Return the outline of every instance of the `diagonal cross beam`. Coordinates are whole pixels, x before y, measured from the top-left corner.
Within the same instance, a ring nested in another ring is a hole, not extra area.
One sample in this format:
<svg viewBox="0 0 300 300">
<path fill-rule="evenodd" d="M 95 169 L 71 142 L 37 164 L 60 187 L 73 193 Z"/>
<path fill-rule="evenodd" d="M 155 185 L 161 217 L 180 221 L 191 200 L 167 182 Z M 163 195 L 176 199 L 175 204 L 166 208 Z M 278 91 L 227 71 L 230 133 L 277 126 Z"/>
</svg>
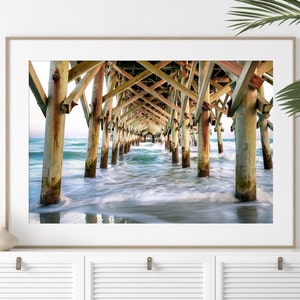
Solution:
<svg viewBox="0 0 300 300">
<path fill-rule="evenodd" d="M 180 91 L 186 94 L 188 97 L 196 102 L 198 101 L 198 95 L 175 80 L 159 69 L 152 64 L 146 61 L 136 61 L 142 65 L 147 69 L 151 71 L 158 76 Z M 204 100 L 204 102 L 208 103 L 209 105 L 210 106 L 224 113 L 228 113 L 227 112 L 216 105 L 212 103 L 210 103 Z M 177 106 L 176 109 L 179 113 Z"/>
<path fill-rule="evenodd" d="M 250 83 L 251 78 L 252 78 L 256 68 L 259 62 L 257 61 L 247 61 L 244 66 L 240 76 L 238 80 L 232 96 L 232 98 L 233 102 L 230 110 L 228 113 L 228 117 L 233 117 L 234 114 L 240 104 L 242 100 L 243 94 L 244 96 L 245 91 Z"/>
<path fill-rule="evenodd" d="M 139 83 L 142 80 L 152 74 L 151 73 L 150 71 L 146 70 L 134 77 L 129 74 L 120 68 L 115 64 L 113 64 L 113 68 L 119 73 L 125 76 L 130 79 L 119 86 L 107 94 L 103 96 L 103 102 L 112 97 L 113 97 L 118 94 L 132 86 Z M 169 61 L 162 61 L 156 64 L 156 68 L 161 68 L 169 64 L 171 62 Z"/>
<path fill-rule="evenodd" d="M 214 67 L 214 63 L 213 63 L 209 61 L 205 67 L 205 70 L 203 70 L 205 74 L 203 74 L 203 79 L 202 76 L 202 70 L 199 70 L 199 81 L 201 86 L 199 86 L 199 92 L 197 104 L 195 112 L 194 122 L 196 122 L 197 123 L 200 118 L 203 104 L 205 101 L 205 97 L 207 93 L 208 88 L 210 84 L 210 81 L 211 77 Z"/>
<path fill-rule="evenodd" d="M 158 76 L 163 79 L 171 85 L 188 96 L 188 97 L 197 102 L 198 98 L 197 94 L 196 94 L 189 89 L 172 78 L 152 64 L 147 61 L 136 61 L 150 71 Z"/>
<path fill-rule="evenodd" d="M 171 101 L 170 101 L 157 92 L 151 87 L 149 87 L 143 83 L 141 82 L 137 82 L 136 84 L 146 91 L 151 94 L 159 100 L 170 107 L 180 112 L 180 110 L 178 107 L 171 103 Z M 131 80 L 132 78 L 136 78 L 130 74 L 125 71 L 124 70 L 120 70 L 120 72 L 122 71 L 122 74 Z M 149 71 L 145 70 L 148 72 L 150 72 L 149 76 L 152 72 L 149 70 Z M 160 71 L 160 68 L 159 70 L 156 66 L 154 67 Z M 164 71 L 163 73 L 165 74 Z M 119 72 L 119 70 L 117 71 Z M 162 79 L 164 79 L 163 77 Z"/>
<path fill-rule="evenodd" d="M 47 97 L 45 92 L 39 79 L 31 62 L 29 62 L 29 84 L 30 88 L 36 99 L 37 103 L 39 106 L 44 116 L 46 116 L 46 109 Z"/>
</svg>

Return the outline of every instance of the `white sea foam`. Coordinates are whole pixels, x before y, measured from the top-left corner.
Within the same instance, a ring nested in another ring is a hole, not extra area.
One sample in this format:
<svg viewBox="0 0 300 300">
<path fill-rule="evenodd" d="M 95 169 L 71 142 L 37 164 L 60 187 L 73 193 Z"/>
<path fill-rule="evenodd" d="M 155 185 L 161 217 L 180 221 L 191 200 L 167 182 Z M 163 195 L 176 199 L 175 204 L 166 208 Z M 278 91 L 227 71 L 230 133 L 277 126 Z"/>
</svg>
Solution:
<svg viewBox="0 0 300 300">
<path fill-rule="evenodd" d="M 86 145 L 84 140 L 70 139 L 67 144 L 68 155 L 64 163 L 64 170 L 62 182 L 62 200 L 59 204 L 41 208 L 39 206 L 40 182 L 42 163 L 42 141 L 35 141 L 32 145 L 33 153 L 30 162 L 30 216 L 31 222 L 38 222 L 38 213 L 53 212 L 61 212 L 61 223 L 85 222 L 84 214 L 91 214 L 97 216 L 97 223 L 129 222 L 162 223 L 180 222 L 193 223 L 236 222 L 272 222 L 273 173 L 265 171 L 261 165 L 261 155 L 258 150 L 257 163 L 257 201 L 250 204 L 238 204 L 234 196 L 235 190 L 235 153 L 233 140 L 224 140 L 224 154 L 218 154 L 216 141 L 211 141 L 211 150 L 210 173 L 207 178 L 197 178 L 197 148 L 191 147 L 191 168 L 183 169 L 180 164 L 172 165 L 170 151 L 165 149 L 164 144 L 141 143 L 139 147 L 132 146 L 131 151 L 120 158 L 116 166 L 111 166 L 106 170 L 101 170 L 97 166 L 97 173 L 95 178 L 84 178 L 84 168 Z M 247 211 L 253 216 L 250 220 L 247 216 Z M 248 207 L 253 207 L 253 211 Z"/>
</svg>

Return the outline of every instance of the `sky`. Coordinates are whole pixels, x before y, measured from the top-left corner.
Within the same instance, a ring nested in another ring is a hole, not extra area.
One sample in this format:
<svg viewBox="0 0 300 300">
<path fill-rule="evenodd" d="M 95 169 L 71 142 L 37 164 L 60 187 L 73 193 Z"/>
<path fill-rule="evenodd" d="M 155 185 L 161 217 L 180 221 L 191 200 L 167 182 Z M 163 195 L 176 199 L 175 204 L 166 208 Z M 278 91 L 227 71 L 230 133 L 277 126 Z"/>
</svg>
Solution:
<svg viewBox="0 0 300 300">
<path fill-rule="evenodd" d="M 88 128 L 81 105 L 80 100 L 77 105 L 73 108 L 70 114 L 66 114 L 65 133 L 65 138 L 72 137 L 84 138 L 88 136 Z M 36 102 L 35 98 L 30 90 L 29 102 L 30 101 L 30 117 L 29 123 L 30 137 L 44 137 L 45 118 Z M 46 94 L 48 93 L 48 85 L 49 75 L 50 61 L 33 61 L 32 63 L 37 74 L 41 82 L 43 87 Z M 223 115 L 222 120 L 223 126 L 225 130 L 223 134 L 224 137 L 233 137 L 233 133 L 230 131 L 230 127 L 232 124 L 232 119 L 224 116 Z M 88 103 L 89 105 L 91 97 L 93 81 L 92 80 L 86 90 L 86 94 Z M 265 89 L 265 99 L 270 100 L 273 96 L 273 89 L 269 87 Z M 76 84 L 70 82 L 68 89 L 68 94 L 70 94 Z M 214 129 L 212 126 L 212 136 L 215 137 Z"/>
</svg>

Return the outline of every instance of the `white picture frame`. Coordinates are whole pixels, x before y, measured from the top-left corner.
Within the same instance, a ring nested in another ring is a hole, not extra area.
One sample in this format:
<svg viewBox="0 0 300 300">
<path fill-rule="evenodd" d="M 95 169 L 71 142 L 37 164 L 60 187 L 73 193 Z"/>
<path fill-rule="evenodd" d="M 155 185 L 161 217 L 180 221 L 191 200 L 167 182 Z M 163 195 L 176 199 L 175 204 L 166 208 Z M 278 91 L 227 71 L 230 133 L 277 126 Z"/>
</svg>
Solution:
<svg viewBox="0 0 300 300">
<path fill-rule="evenodd" d="M 28 103 L 29 86 L 28 81 L 28 62 L 38 60 L 180 60 L 272 60 L 274 65 L 274 94 L 294 80 L 294 58 L 295 38 L 289 38 L 93 38 L 79 38 L 10 37 L 6 38 L 7 93 L 7 226 L 10 232 L 19 238 L 20 247 L 192 247 L 294 247 L 295 240 L 294 150 L 294 119 L 288 116 L 279 108 L 275 97 L 272 111 L 275 129 L 273 135 L 274 140 L 273 211 L 273 224 L 117 224 L 103 225 L 95 224 L 34 224 L 29 222 L 28 195 L 29 190 L 28 179 L 28 132 L 29 128 Z"/>
</svg>

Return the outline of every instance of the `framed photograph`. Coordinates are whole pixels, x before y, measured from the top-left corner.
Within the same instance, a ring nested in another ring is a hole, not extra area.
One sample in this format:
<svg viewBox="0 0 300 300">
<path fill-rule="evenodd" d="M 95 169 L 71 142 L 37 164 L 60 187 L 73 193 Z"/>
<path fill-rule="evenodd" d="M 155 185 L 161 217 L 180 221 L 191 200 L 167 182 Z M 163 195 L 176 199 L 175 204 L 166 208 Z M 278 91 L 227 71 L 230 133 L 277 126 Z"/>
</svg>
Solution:
<svg viewBox="0 0 300 300">
<path fill-rule="evenodd" d="M 294 247 L 294 119 L 286 114 L 277 103 L 276 93 L 294 80 L 294 54 L 295 40 L 290 38 L 55 38 L 8 37 L 6 41 L 7 82 L 7 223 L 9 231 L 20 239 L 20 247 Z"/>
</svg>

